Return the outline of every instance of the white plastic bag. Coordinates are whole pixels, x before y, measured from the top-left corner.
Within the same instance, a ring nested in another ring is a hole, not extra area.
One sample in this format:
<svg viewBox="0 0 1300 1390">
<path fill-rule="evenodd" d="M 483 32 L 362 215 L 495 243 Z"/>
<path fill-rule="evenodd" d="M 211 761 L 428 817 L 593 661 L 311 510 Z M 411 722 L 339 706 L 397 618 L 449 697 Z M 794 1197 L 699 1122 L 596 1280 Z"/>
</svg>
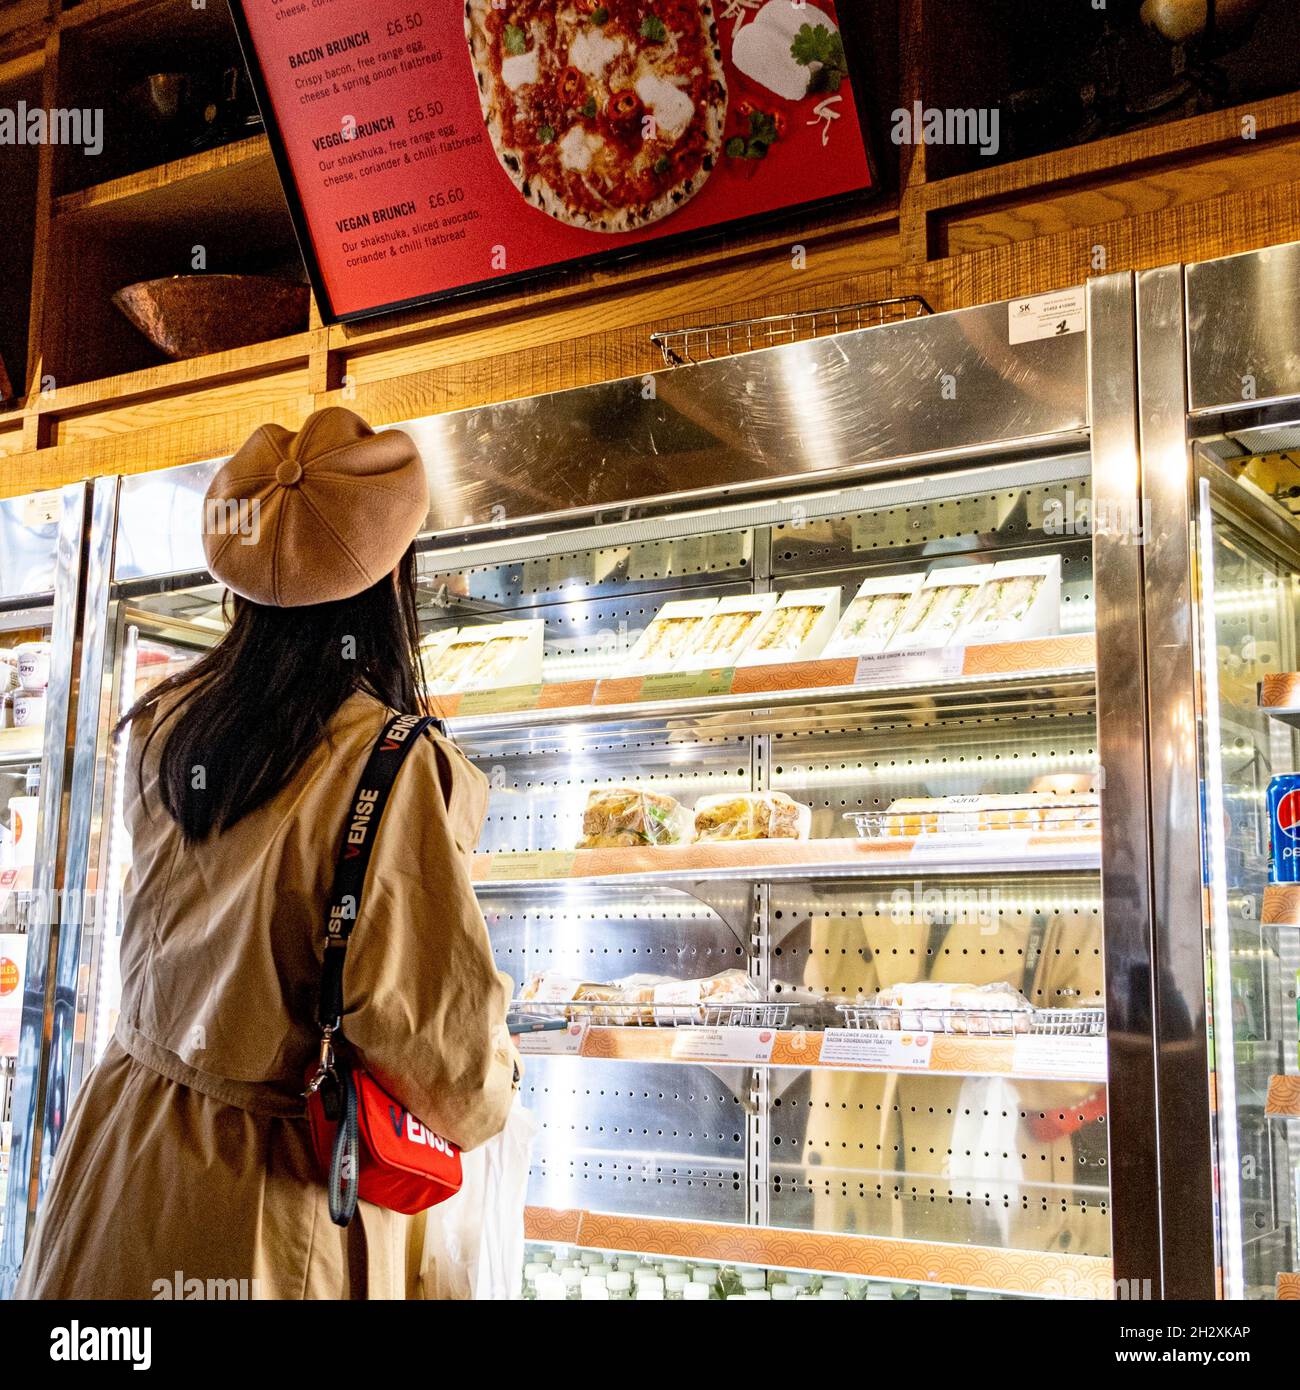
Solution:
<svg viewBox="0 0 1300 1390">
<path fill-rule="evenodd" d="M 505 1300 L 521 1298 L 524 1240 L 524 1216 L 531 1147 L 537 1123 L 516 1097 L 503 1132 L 479 1148 L 462 1155 L 463 1183 L 457 1195 L 427 1211 L 420 1280 L 426 1300 Z"/>
</svg>

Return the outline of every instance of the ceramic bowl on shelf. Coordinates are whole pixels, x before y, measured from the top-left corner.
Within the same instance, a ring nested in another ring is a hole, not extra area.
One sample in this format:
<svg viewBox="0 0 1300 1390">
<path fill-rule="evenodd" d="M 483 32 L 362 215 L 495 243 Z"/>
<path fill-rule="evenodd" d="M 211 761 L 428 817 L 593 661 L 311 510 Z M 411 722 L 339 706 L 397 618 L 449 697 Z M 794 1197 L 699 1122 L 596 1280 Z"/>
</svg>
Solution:
<svg viewBox="0 0 1300 1390">
<path fill-rule="evenodd" d="M 158 349 L 175 360 L 222 351 L 296 332 L 306 328 L 310 292 L 306 286 L 270 276 L 238 274 L 196 274 L 174 276 L 138 282 L 117 290 L 112 301 L 138 330 Z"/>
</svg>

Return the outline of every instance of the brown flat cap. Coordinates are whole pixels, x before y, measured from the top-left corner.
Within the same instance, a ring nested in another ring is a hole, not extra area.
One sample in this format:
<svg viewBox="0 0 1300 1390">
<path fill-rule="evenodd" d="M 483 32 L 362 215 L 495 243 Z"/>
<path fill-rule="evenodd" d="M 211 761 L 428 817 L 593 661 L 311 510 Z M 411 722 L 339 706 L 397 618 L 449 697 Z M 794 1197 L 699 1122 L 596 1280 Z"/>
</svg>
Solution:
<svg viewBox="0 0 1300 1390">
<path fill-rule="evenodd" d="M 263 606 L 296 607 L 344 599 L 368 589 L 396 566 L 425 520 L 430 503 L 424 465 L 412 440 L 400 430 L 373 431 L 357 414 L 338 406 L 313 413 L 296 434 L 274 423 L 260 427 L 216 473 L 204 498 L 203 545 L 212 575 L 236 593 Z"/>
</svg>

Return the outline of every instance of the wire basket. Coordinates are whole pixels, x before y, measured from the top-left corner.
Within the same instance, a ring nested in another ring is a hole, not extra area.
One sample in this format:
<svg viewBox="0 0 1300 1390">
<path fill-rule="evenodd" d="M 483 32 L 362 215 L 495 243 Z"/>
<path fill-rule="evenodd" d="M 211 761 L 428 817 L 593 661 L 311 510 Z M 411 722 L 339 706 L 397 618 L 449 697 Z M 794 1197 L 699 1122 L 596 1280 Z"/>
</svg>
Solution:
<svg viewBox="0 0 1300 1390">
<path fill-rule="evenodd" d="M 981 1036 L 1011 1037 L 1020 1034 L 1063 1036 L 1102 1036 L 1105 1030 L 1105 1011 L 1101 1008 L 990 1009 L 970 1008 L 945 1009 L 931 1008 L 905 1008 L 864 1004 L 842 1004 L 837 1006 L 848 1028 L 879 1031 L 907 1031 Z"/>
<path fill-rule="evenodd" d="M 1097 802 L 1074 798 L 1056 806 L 1048 801 L 984 808 L 937 808 L 925 811 L 852 811 L 844 813 L 843 819 L 852 823 L 859 839 L 910 838 L 912 834 L 995 834 L 1001 831 L 1055 832 L 1093 835 L 1099 831 L 1100 811 Z M 915 824 L 915 832 L 907 828 L 909 822 Z"/>
<path fill-rule="evenodd" d="M 572 1022 L 586 1021 L 603 1026 L 655 1027 L 707 1026 L 716 1027 L 781 1028 L 787 1024 L 791 1009 L 791 1004 L 760 1001 L 731 1003 L 667 1004 L 628 1002 L 581 1001 L 541 1002 L 520 1000 L 511 1009 L 512 1021 L 533 1018 L 560 1018 Z"/>
<path fill-rule="evenodd" d="M 666 367 L 690 365 L 755 350 L 813 339 L 833 334 L 869 328 L 925 316 L 932 312 L 927 302 L 916 294 L 804 311 L 652 332 L 649 339 L 661 351 Z"/>
</svg>

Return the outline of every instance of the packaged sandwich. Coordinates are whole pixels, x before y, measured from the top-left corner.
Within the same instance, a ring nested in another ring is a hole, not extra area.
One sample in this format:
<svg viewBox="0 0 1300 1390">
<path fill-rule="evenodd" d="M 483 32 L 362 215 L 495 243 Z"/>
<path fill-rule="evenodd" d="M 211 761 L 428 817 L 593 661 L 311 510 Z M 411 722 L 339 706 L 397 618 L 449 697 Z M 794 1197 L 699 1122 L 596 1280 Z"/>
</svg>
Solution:
<svg viewBox="0 0 1300 1390">
<path fill-rule="evenodd" d="M 964 643 L 1014 640 L 1056 633 L 1060 627 L 1060 556 L 1056 554 L 1029 559 L 998 562 L 982 587 L 959 636 Z"/>
<path fill-rule="evenodd" d="M 702 1021 L 708 1008 L 722 1005 L 760 1002 L 764 996 L 756 984 L 738 969 L 727 969 L 709 978 L 682 980 L 660 975 L 637 974 L 606 983 L 582 981 L 559 972 L 543 971 L 529 977 L 520 991 L 519 1002 L 555 1007 L 562 1005 L 565 1018 L 587 1018 L 597 1024 L 634 1025 L 693 1023 Z"/>
<path fill-rule="evenodd" d="M 908 575 L 870 578 L 864 581 L 841 618 L 822 654 L 827 658 L 864 655 L 883 651 L 896 630 L 905 611 L 924 581 L 925 575 L 920 572 Z"/>
<path fill-rule="evenodd" d="M 521 987 L 519 998 L 523 1001 L 541 1003 L 561 1003 L 573 1000 L 584 983 L 580 979 L 552 971 L 541 971 L 530 976 Z"/>
<path fill-rule="evenodd" d="M 922 981 L 895 985 L 880 991 L 866 1003 L 881 1011 L 873 1019 L 879 1028 L 973 1034 L 1003 1034 L 1028 1032 L 1033 1018 L 1033 1006 L 1021 993 L 1004 983 L 981 985 Z"/>
<path fill-rule="evenodd" d="M 698 637 L 705 620 L 717 606 L 717 598 L 672 601 L 663 605 L 641 635 L 625 661 L 620 662 L 620 674 L 641 674 L 671 670 Z"/>
<path fill-rule="evenodd" d="M 458 629 L 452 640 L 431 646 L 428 655 L 423 658 L 429 689 L 433 694 L 540 684 L 543 650 L 544 620 L 532 619 L 495 624 L 487 624 Z"/>
<path fill-rule="evenodd" d="M 432 688 L 444 679 L 445 673 L 443 654 L 456 640 L 458 633 L 455 627 L 441 629 L 426 635 L 421 639 L 419 649 L 423 676 L 426 686 Z"/>
<path fill-rule="evenodd" d="M 769 594 L 737 596 L 719 599 L 711 614 L 705 619 L 694 641 L 676 664 L 677 670 L 695 670 L 736 665 L 741 654 L 757 634 L 764 619 L 777 604 L 778 598 L 774 592 Z"/>
<path fill-rule="evenodd" d="M 811 808 L 796 802 L 783 792 L 717 794 L 704 797 L 697 803 L 694 821 L 696 842 L 773 839 L 808 839 L 811 826 Z"/>
<path fill-rule="evenodd" d="M 809 659 L 818 655 L 833 631 L 839 616 L 840 592 L 838 588 L 824 588 L 783 593 L 737 662 L 741 666 L 748 666 Z"/>
<path fill-rule="evenodd" d="M 576 848 L 584 849 L 679 844 L 691 840 L 692 814 L 668 794 L 634 786 L 611 786 L 593 789 L 589 792 L 583 819 L 583 836 Z"/>
<path fill-rule="evenodd" d="M 888 645 L 888 650 L 943 647 L 962 625 L 973 608 L 981 588 L 993 569 L 993 565 L 972 565 L 930 570 L 920 588 L 910 601 Z"/>
<path fill-rule="evenodd" d="M 706 978 L 686 980 L 664 980 L 653 987 L 653 1001 L 658 1004 L 710 1004 L 753 1002 L 761 1001 L 762 995 L 756 983 L 741 970 L 732 968 Z"/>
</svg>

